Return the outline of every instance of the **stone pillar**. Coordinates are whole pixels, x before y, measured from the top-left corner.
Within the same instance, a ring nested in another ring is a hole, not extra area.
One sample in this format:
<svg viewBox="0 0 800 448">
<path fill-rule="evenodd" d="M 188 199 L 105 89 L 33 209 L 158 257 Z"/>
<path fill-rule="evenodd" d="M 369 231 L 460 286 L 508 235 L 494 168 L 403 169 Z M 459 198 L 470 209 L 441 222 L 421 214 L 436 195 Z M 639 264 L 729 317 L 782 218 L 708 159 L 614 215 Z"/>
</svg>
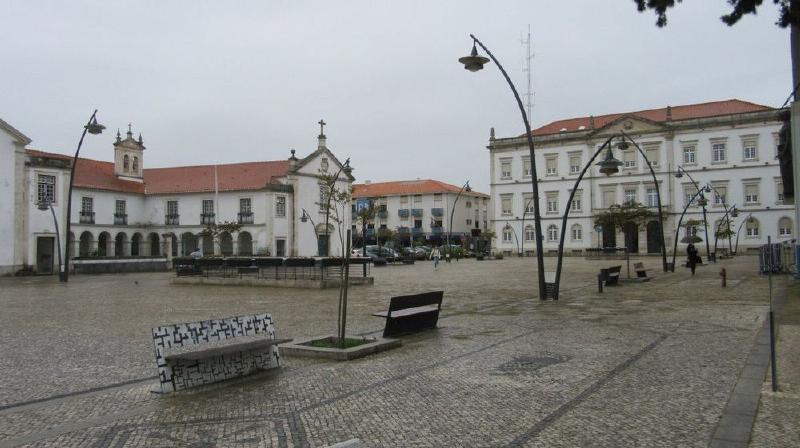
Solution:
<svg viewBox="0 0 800 448">
<path fill-rule="evenodd" d="M 172 235 L 166 234 L 163 237 L 164 254 L 166 258 L 166 264 L 168 269 L 172 269 L 172 258 L 173 260 L 172 253 Z"/>
</svg>

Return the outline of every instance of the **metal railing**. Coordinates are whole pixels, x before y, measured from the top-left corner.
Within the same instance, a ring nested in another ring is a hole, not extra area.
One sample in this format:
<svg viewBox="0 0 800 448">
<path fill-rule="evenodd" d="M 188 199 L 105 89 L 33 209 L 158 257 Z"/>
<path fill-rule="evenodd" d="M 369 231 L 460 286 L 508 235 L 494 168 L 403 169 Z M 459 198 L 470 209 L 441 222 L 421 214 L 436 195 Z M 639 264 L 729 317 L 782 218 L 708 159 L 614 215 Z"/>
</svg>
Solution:
<svg viewBox="0 0 800 448">
<path fill-rule="evenodd" d="M 80 214 L 79 222 L 82 224 L 94 224 L 95 222 L 95 214 L 96 213 L 92 212 L 81 211 Z"/>
</svg>

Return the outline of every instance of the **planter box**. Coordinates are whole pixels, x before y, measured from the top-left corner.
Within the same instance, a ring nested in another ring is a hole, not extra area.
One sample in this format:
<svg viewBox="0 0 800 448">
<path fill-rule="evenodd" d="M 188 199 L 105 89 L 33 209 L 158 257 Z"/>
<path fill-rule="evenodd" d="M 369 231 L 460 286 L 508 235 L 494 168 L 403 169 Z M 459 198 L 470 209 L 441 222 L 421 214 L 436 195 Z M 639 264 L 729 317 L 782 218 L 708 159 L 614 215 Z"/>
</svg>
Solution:
<svg viewBox="0 0 800 448">
<path fill-rule="evenodd" d="M 336 348 L 316 347 L 307 344 L 313 341 L 321 340 L 334 337 L 335 336 L 320 336 L 301 340 L 293 343 L 280 346 L 282 356 L 293 356 L 323 358 L 344 361 L 358 358 L 399 347 L 403 343 L 398 339 L 388 339 L 380 338 L 364 344 L 349 348 L 341 349 Z"/>
</svg>

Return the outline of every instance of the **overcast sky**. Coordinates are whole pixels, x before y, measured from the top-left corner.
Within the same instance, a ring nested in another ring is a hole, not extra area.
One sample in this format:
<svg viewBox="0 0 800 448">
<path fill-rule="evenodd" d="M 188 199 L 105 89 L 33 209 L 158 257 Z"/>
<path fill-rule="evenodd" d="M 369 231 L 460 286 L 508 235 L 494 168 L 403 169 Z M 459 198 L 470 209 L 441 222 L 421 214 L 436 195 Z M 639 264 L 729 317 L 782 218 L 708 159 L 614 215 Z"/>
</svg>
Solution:
<svg viewBox="0 0 800 448">
<path fill-rule="evenodd" d="M 349 156 L 358 182 L 434 178 L 461 185 L 468 178 L 477 190 L 489 192 L 487 137 L 492 125 L 503 138 L 525 132 L 513 95 L 495 66 L 470 74 L 456 60 L 471 50 L 470 32 L 483 41 L 503 64 L 521 92 L 526 91 L 525 50 L 520 40 L 530 24 L 533 42 L 534 128 L 558 119 L 736 98 L 778 108 L 791 91 L 789 32 L 774 25 L 778 10 L 767 1 L 758 16 L 748 16 L 731 29 L 717 19 L 729 9 L 724 0 L 687 1 L 670 11 L 668 28 L 657 29 L 653 13 L 638 13 L 632 0 L 406 1 L 82 1 L 0 0 L 0 117 L 34 140 L 30 147 L 54 152 L 73 153 L 82 127 L 94 109 L 109 132 L 87 138 L 81 155 L 110 162 L 115 133 L 132 121 L 135 134 L 142 132 L 146 146 L 145 167 L 284 159 L 294 147 L 300 156 L 315 150 L 319 119 L 325 119 L 328 145 L 342 161 Z"/>
</svg>

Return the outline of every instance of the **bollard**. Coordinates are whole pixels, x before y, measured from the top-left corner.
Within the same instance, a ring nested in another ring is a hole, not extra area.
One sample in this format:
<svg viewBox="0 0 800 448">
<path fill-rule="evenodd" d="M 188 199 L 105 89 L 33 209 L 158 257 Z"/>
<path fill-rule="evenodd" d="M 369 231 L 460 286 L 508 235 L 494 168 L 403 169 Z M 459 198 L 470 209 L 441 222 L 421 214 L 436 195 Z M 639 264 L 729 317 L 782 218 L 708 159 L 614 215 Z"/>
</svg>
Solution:
<svg viewBox="0 0 800 448">
<path fill-rule="evenodd" d="M 722 287 L 726 287 L 726 269 L 724 268 L 722 268 L 719 275 L 720 275 L 721 279 L 721 285 Z"/>
<path fill-rule="evenodd" d="M 603 278 L 602 274 L 598 274 L 598 289 L 599 293 L 603 293 Z"/>
</svg>

